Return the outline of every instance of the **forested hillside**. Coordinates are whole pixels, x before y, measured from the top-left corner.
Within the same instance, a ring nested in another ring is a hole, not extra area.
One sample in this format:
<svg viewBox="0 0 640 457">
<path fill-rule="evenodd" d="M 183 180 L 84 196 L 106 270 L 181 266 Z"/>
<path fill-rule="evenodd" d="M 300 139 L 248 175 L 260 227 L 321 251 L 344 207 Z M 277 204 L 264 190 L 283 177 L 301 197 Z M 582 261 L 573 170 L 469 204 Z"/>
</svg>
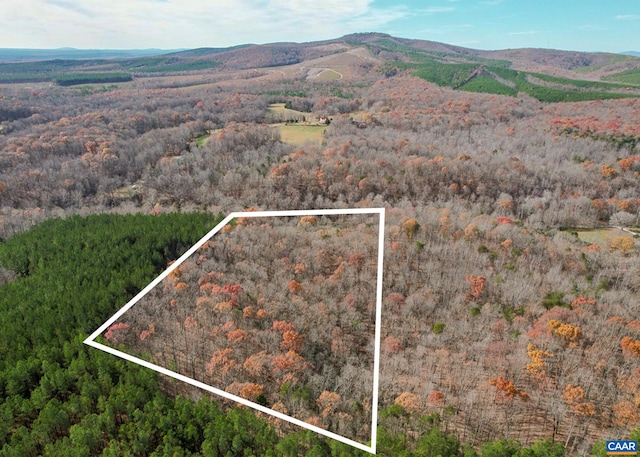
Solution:
<svg viewBox="0 0 640 457">
<path fill-rule="evenodd" d="M 80 344 L 82 340 L 231 211 L 339 208 L 386 208 L 378 447 L 380 456 L 604 455 L 603 440 L 638 436 L 640 424 L 640 262 L 636 240 L 640 231 L 640 103 L 633 80 L 614 87 L 595 78 L 583 83 L 536 71 L 536 59 L 517 67 L 488 55 L 472 55 L 464 62 L 446 49 L 407 52 L 408 43 L 379 36 L 356 36 L 291 53 L 272 45 L 260 68 L 241 67 L 262 48 L 240 48 L 224 53 L 210 54 L 222 66 L 144 75 L 135 71 L 133 81 L 66 86 L 38 83 L 0 85 L 0 396 L 0 455 L 360 455 L 364 453 L 222 401 Z M 306 237 L 306 249 L 288 244 L 274 227 L 238 222 L 182 273 L 193 282 L 173 277 L 148 300 L 168 316 L 131 315 L 128 345 L 148 357 L 166 357 L 205 378 L 215 378 L 241 393 L 248 382 L 263 387 L 252 399 L 298 412 L 324 426 L 341 430 L 354 418 L 368 407 L 344 401 L 365 396 L 348 361 L 369 351 L 361 334 L 336 324 L 326 316 L 367 317 L 370 275 L 358 259 L 370 235 L 341 230 L 342 236 L 319 225 L 283 227 Z M 294 383 L 273 362 L 292 351 L 314 367 L 334 368 L 333 385 L 341 403 L 318 401 L 325 388 L 318 372 L 302 370 Z M 203 342 L 194 336 L 205 323 L 218 331 Z M 180 337 L 172 352 L 157 337 L 174 333 Z M 223 380 L 221 349 L 235 361 Z M 602 56 L 585 61 L 586 72 L 609 61 Z M 308 316 L 290 311 L 296 302 L 313 307 Z M 253 239 L 266 240 L 264 252 L 248 248 Z M 262 346 L 246 346 L 254 333 Z M 242 261 L 238 269 L 229 261 L 237 254 Z M 577 62 L 559 54 L 557 62 Z"/>
<path fill-rule="evenodd" d="M 109 345 L 235 395 L 362 443 L 371 440 L 374 357 L 374 337 L 377 273 L 378 215 L 362 215 L 244 218 L 234 219 L 174 270 L 151 291 L 109 327 L 103 335 Z"/>
<path fill-rule="evenodd" d="M 209 397 L 198 395 L 198 401 L 178 396 L 174 398 L 165 393 L 181 389 L 169 385 L 153 372 L 83 345 L 82 341 L 89 330 L 103 321 L 151 279 L 168 258 L 173 258 L 215 223 L 215 216 L 202 213 L 151 216 L 93 216 L 86 218 L 52 219 L 0 246 L 0 264 L 16 273 L 9 279 L 5 274 L 0 303 L 3 360 L 0 369 L 0 418 L 0 456 L 158 455 L 271 456 L 368 455 L 335 441 L 322 439 L 308 431 L 283 435 L 263 417 L 258 417 L 247 409 L 224 409 Z M 381 455 L 421 455 L 434 449 L 445 449 L 455 453 L 460 447 L 458 440 L 441 432 L 436 414 L 426 423 L 416 422 L 413 426 L 424 434 L 418 442 L 408 440 L 401 428 L 414 421 L 402 408 L 383 410 Z M 538 443 L 537 448 L 544 450 L 553 448 L 547 443 Z"/>
</svg>

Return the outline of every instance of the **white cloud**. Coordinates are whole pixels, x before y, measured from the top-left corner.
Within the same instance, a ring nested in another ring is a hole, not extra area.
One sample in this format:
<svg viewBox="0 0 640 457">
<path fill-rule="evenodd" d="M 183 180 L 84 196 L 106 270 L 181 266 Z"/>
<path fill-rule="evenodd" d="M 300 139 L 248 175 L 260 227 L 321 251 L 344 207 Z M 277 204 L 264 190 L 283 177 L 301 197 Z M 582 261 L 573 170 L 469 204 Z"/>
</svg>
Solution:
<svg viewBox="0 0 640 457">
<path fill-rule="evenodd" d="M 507 34 L 509 35 L 514 36 L 529 35 L 533 35 L 541 33 L 538 31 L 519 31 L 517 32 L 511 32 Z"/>
<path fill-rule="evenodd" d="M 640 15 L 636 14 L 621 14 L 623 15 L 618 15 L 614 18 L 617 20 L 640 20 Z"/>
<path fill-rule="evenodd" d="M 303 41 L 331 38 L 356 31 L 376 31 L 394 21 L 410 15 L 406 7 L 374 8 L 372 0 L 181 0 L 29 0 L 4 0 L 0 14 L 0 43 L 8 47 L 49 47 L 72 46 L 83 48 L 115 48 L 150 47 L 173 48 L 207 46 L 225 46 L 250 42 Z"/>
</svg>

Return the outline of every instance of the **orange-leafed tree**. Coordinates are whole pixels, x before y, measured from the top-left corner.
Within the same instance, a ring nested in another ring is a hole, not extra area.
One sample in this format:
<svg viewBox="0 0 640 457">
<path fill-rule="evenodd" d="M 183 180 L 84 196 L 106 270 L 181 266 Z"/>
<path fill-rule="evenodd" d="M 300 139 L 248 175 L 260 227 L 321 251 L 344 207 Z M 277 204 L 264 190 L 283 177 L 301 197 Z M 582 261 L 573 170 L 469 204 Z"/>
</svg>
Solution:
<svg viewBox="0 0 640 457">
<path fill-rule="evenodd" d="M 107 330 L 104 335 L 105 339 L 114 344 L 119 344 L 123 342 L 130 328 L 130 325 L 122 322 L 111 325 Z"/>
<path fill-rule="evenodd" d="M 572 384 L 568 384 L 563 391 L 562 398 L 577 416 L 590 417 L 595 415 L 595 407 L 593 403 L 586 400 L 586 394 L 583 388 L 579 386 L 573 386 Z"/>
<path fill-rule="evenodd" d="M 280 349 L 285 350 L 291 350 L 298 353 L 302 350 L 303 337 L 294 330 L 287 330 L 282 334 L 283 339 L 280 345 Z"/>
<path fill-rule="evenodd" d="M 632 252 L 634 247 L 634 241 L 631 237 L 619 236 L 612 239 L 610 245 L 610 250 L 619 252 L 626 255 Z"/>
<path fill-rule="evenodd" d="M 316 403 L 321 412 L 322 417 L 325 418 L 335 413 L 341 401 L 341 396 L 334 392 L 326 391 L 326 390 L 321 393 L 316 401 Z"/>
<path fill-rule="evenodd" d="M 418 222 L 415 218 L 410 218 L 405 221 L 402 225 L 402 229 L 405 234 L 410 240 L 413 239 L 416 234 L 420 228 L 420 224 Z"/>
<path fill-rule="evenodd" d="M 289 290 L 291 294 L 299 294 L 302 292 L 303 288 L 301 284 L 297 281 L 293 279 L 289 281 L 288 286 L 288 290 Z"/>
<path fill-rule="evenodd" d="M 266 351 L 261 351 L 251 355 L 244 361 L 243 366 L 244 370 L 251 376 L 255 378 L 264 378 L 268 375 L 269 367 L 271 361 L 271 357 L 267 355 Z"/>
<path fill-rule="evenodd" d="M 150 323 L 152 324 L 148 324 L 148 328 L 144 330 L 140 333 L 139 338 L 142 342 L 143 341 L 148 338 L 154 334 L 155 334 L 155 328 L 154 324 Z"/>
<path fill-rule="evenodd" d="M 470 274 L 465 278 L 468 283 L 470 283 L 470 289 L 468 293 L 467 291 L 466 297 L 469 301 L 478 299 L 486 289 L 486 277 L 479 275 L 474 275 Z"/>
<path fill-rule="evenodd" d="M 255 317 L 256 313 L 256 312 L 252 306 L 247 306 L 243 308 L 243 317 L 249 319 Z"/>
<path fill-rule="evenodd" d="M 255 401 L 257 397 L 261 395 L 264 391 L 264 387 L 259 384 L 250 383 L 246 383 L 242 388 L 240 392 L 240 396 L 248 400 Z"/>
<path fill-rule="evenodd" d="M 443 403 L 444 401 L 444 394 L 442 391 L 438 390 L 433 390 L 429 395 L 427 399 L 427 403 L 430 405 L 439 405 Z"/>
<path fill-rule="evenodd" d="M 234 343 L 238 343 L 244 340 L 248 337 L 248 335 L 246 331 L 241 329 L 237 329 L 230 331 L 227 335 L 228 342 L 229 341 Z"/>
<path fill-rule="evenodd" d="M 464 232 L 465 239 L 469 240 L 473 240 L 477 238 L 480 234 L 480 232 L 477 226 L 472 223 L 470 223 L 465 227 Z"/>
<path fill-rule="evenodd" d="M 272 327 L 275 330 L 283 334 L 288 331 L 294 331 L 295 329 L 294 325 L 290 322 L 282 320 L 283 321 L 277 321 L 277 320 L 273 322 Z"/>
<path fill-rule="evenodd" d="M 304 359 L 304 358 L 294 351 L 290 350 L 286 354 L 277 356 L 272 361 L 272 366 L 275 374 L 279 374 L 283 372 L 287 372 L 302 373 L 309 365 Z"/>
<path fill-rule="evenodd" d="M 317 218 L 314 216 L 303 216 L 300 220 L 297 225 L 299 227 L 312 227 L 317 225 Z"/>
<path fill-rule="evenodd" d="M 527 349 L 527 355 L 531 361 L 526 366 L 526 370 L 534 377 L 539 380 L 545 379 L 547 375 L 546 366 L 546 359 L 553 358 L 554 355 L 546 351 L 539 349 L 533 344 L 528 344 Z"/>
<path fill-rule="evenodd" d="M 409 413 L 419 413 L 421 409 L 421 403 L 418 397 L 414 394 L 410 392 L 404 392 L 398 396 L 394 401 L 395 404 L 400 405 L 403 409 Z"/>
<path fill-rule="evenodd" d="M 206 371 L 208 375 L 213 376 L 220 374 L 223 380 L 230 370 L 237 364 L 233 356 L 233 348 L 226 348 L 215 351 L 209 362 L 206 365 Z"/>
<path fill-rule="evenodd" d="M 607 164 L 603 164 L 601 167 L 601 175 L 603 178 L 614 177 L 618 174 L 617 173 L 615 169 L 611 166 Z"/>
<path fill-rule="evenodd" d="M 640 424 L 640 406 L 630 401 L 623 401 L 613 405 L 613 423 L 618 426 L 627 428 L 629 430 L 636 429 Z"/>
<path fill-rule="evenodd" d="M 350 266 L 354 268 L 359 272 L 361 271 L 364 266 L 366 262 L 366 256 L 362 253 L 358 252 L 354 253 L 349 256 L 347 261 Z"/>
<path fill-rule="evenodd" d="M 499 398 L 505 400 L 512 400 L 516 398 L 519 398 L 523 400 L 528 400 L 530 396 L 523 391 L 517 388 L 513 382 L 504 378 L 504 377 L 500 375 L 496 378 L 490 379 L 489 384 L 493 386 L 497 389 L 497 393 Z"/>
<path fill-rule="evenodd" d="M 628 336 L 621 339 L 620 344 L 622 348 L 624 354 L 640 357 L 640 341 L 632 338 Z"/>
<path fill-rule="evenodd" d="M 571 308 L 575 308 L 587 305 L 590 306 L 595 306 L 596 304 L 596 300 L 581 295 L 581 296 L 576 297 L 571 303 Z"/>
<path fill-rule="evenodd" d="M 567 324 L 561 323 L 560 321 L 553 319 L 548 322 L 548 327 L 552 330 L 553 334 L 559 337 L 569 344 L 570 348 L 576 346 L 582 337 L 582 332 L 580 328 Z"/>
</svg>

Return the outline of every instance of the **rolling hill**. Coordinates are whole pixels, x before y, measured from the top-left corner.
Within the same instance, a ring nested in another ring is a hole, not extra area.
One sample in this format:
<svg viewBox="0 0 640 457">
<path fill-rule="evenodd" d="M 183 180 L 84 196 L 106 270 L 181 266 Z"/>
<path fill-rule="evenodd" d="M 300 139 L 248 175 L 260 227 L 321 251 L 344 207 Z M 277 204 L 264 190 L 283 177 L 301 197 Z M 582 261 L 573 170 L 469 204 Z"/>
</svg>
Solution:
<svg viewBox="0 0 640 457">
<path fill-rule="evenodd" d="M 630 55 L 525 48 L 489 51 L 472 49 L 431 41 L 399 38 L 379 33 L 358 33 L 331 40 L 305 43 L 275 43 L 259 45 L 248 44 L 226 48 L 202 48 L 149 56 L 106 59 L 100 52 L 91 58 L 78 59 L 33 60 L 34 54 L 30 55 L 29 61 L 0 64 L 0 83 L 37 82 L 52 82 L 62 85 L 123 82 L 137 77 L 170 75 L 174 76 L 260 70 L 267 72 L 278 71 L 321 81 L 339 79 L 359 81 L 408 73 L 438 85 L 464 91 L 481 92 L 512 96 L 525 93 L 539 100 L 549 102 L 634 97 L 640 96 L 640 58 Z"/>
</svg>

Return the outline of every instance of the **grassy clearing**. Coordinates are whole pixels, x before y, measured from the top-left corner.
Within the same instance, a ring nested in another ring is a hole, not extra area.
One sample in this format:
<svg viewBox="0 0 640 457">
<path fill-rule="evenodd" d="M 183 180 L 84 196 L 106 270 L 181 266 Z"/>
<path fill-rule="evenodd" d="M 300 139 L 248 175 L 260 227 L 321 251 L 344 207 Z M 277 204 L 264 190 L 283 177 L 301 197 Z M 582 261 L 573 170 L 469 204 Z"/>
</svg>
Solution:
<svg viewBox="0 0 640 457">
<path fill-rule="evenodd" d="M 342 78 L 341 74 L 331 69 L 329 69 L 322 71 L 315 79 L 318 81 L 331 81 L 338 80 Z"/>
<path fill-rule="evenodd" d="M 207 133 L 193 139 L 193 140 L 198 148 L 203 147 L 211 137 L 218 134 L 222 129 L 216 129 L 212 130 L 208 130 Z"/>
<path fill-rule="evenodd" d="M 633 238 L 632 234 L 617 228 L 602 228 L 600 229 L 578 230 L 577 231 L 579 239 L 584 242 L 597 245 L 604 249 L 608 249 L 611 243 L 611 240 L 617 237 Z"/>
<path fill-rule="evenodd" d="M 270 104 L 268 108 L 268 111 L 272 113 L 281 113 L 299 115 L 304 115 L 309 113 L 303 113 L 303 112 L 291 109 L 284 107 L 287 105 L 284 103 L 273 103 L 275 104 Z"/>
<path fill-rule="evenodd" d="M 196 145 L 198 148 L 202 147 L 206 143 L 210 136 L 210 132 L 206 134 L 201 136 L 195 139 Z"/>
<path fill-rule="evenodd" d="M 119 188 L 113 191 L 112 196 L 115 200 L 123 201 L 130 200 L 137 196 L 141 194 L 141 184 L 134 184 L 132 185 L 127 185 Z"/>
<path fill-rule="evenodd" d="M 267 112 L 268 117 L 270 118 L 271 122 L 299 121 L 305 121 L 312 114 L 290 109 L 285 107 L 285 103 L 277 103 L 269 105 Z"/>
<path fill-rule="evenodd" d="M 302 144 L 309 141 L 321 143 L 323 139 L 323 135 L 327 127 L 325 126 L 301 125 L 282 125 L 280 128 L 281 141 L 293 144 Z"/>
</svg>

